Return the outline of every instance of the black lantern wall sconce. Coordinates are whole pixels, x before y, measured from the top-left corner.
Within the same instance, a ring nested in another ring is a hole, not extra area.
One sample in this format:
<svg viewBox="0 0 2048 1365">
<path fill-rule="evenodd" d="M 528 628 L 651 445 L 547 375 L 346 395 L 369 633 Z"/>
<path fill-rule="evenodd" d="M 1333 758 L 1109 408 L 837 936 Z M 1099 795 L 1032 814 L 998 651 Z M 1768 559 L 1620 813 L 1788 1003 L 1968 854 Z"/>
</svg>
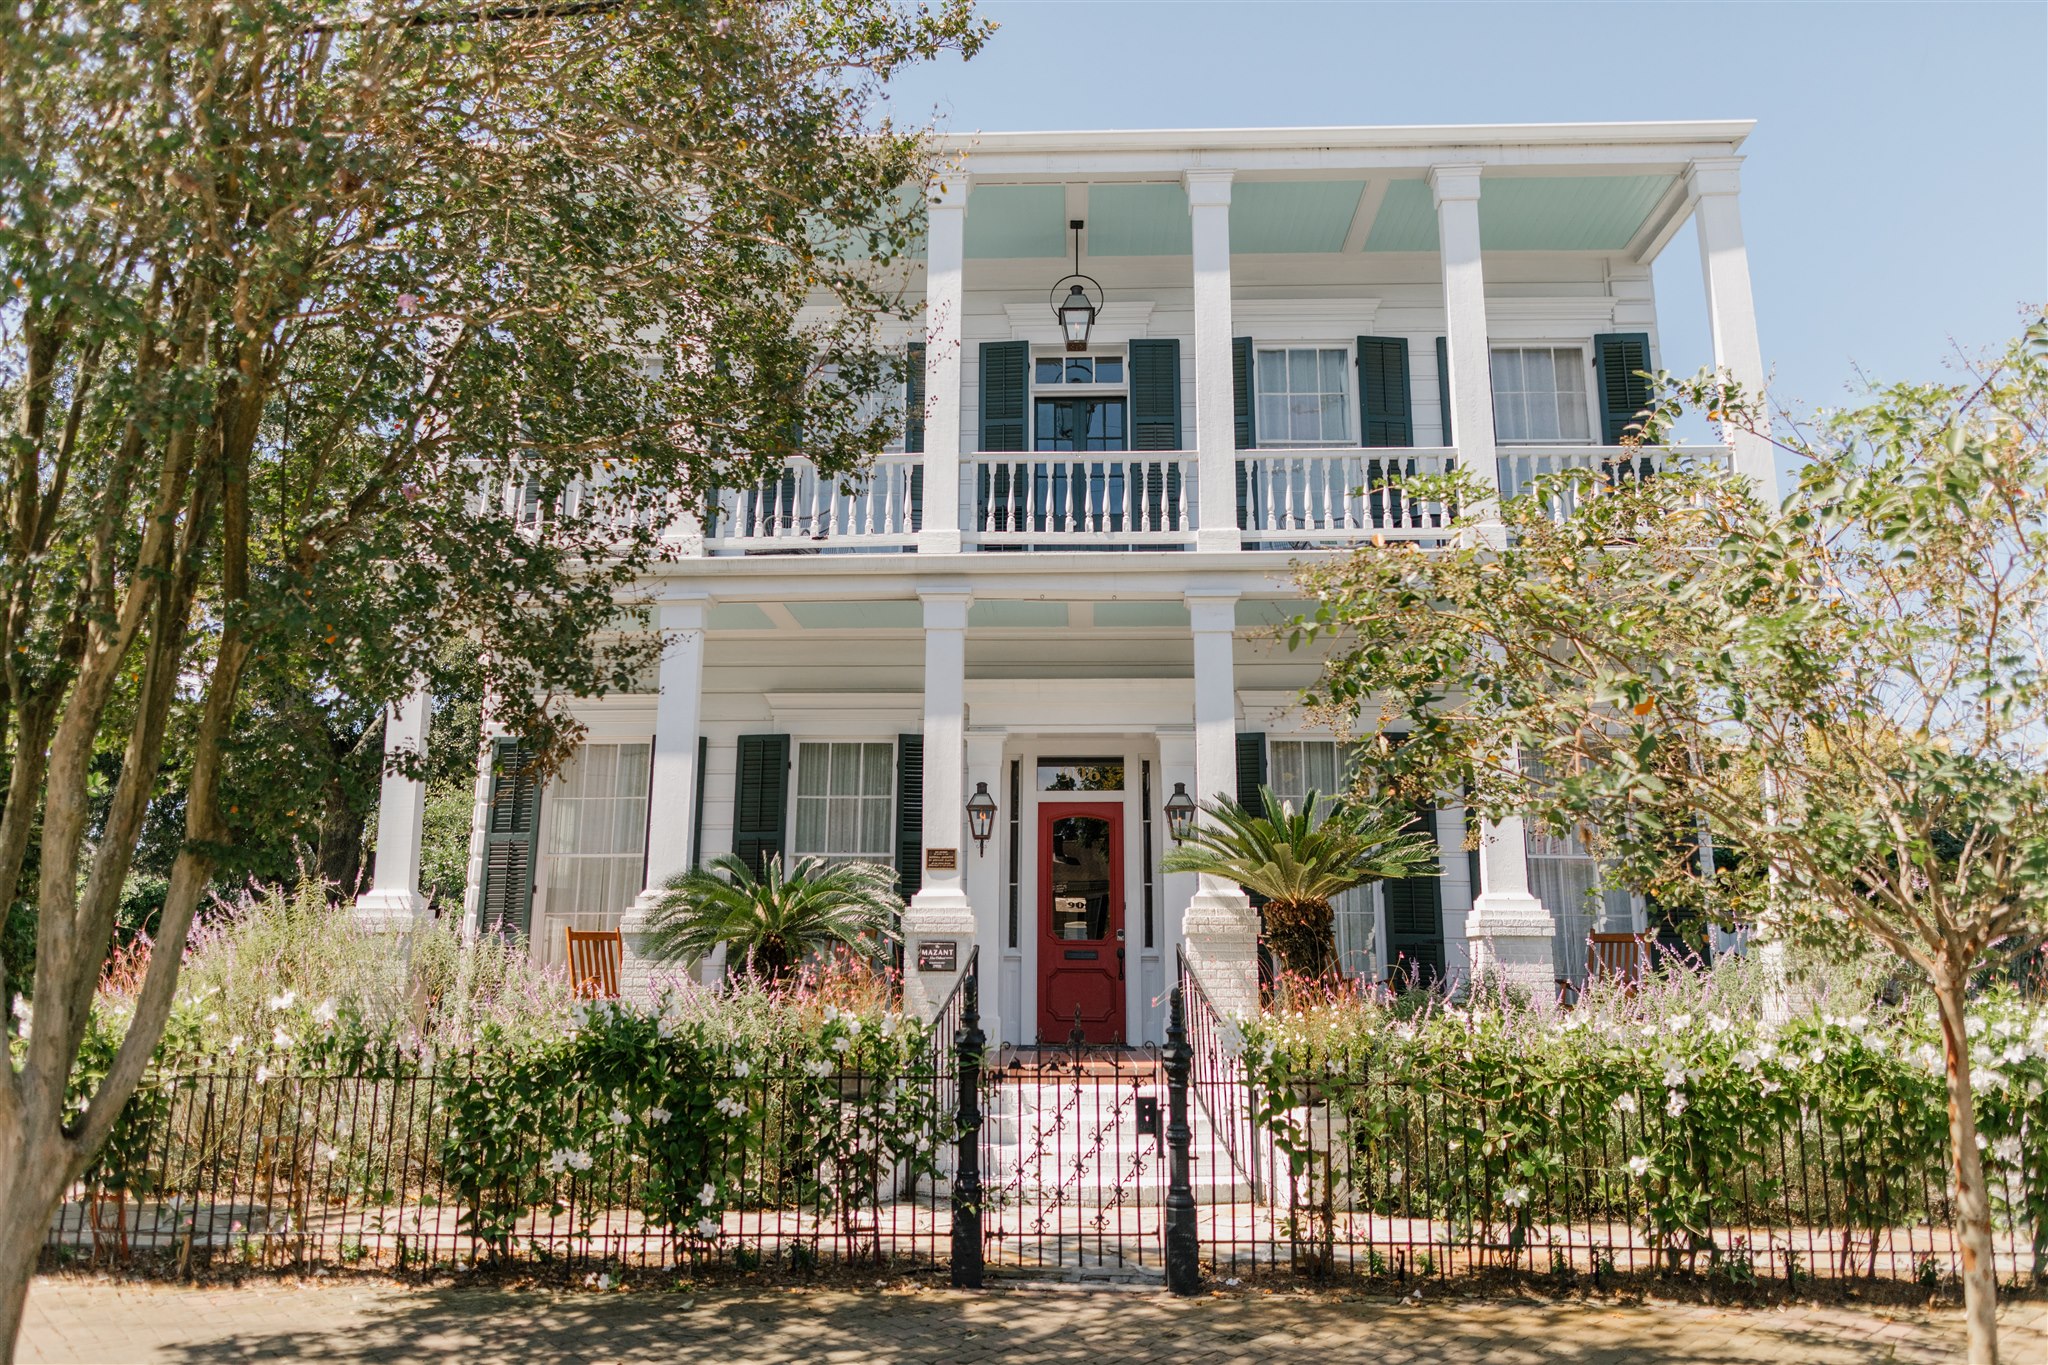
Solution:
<svg viewBox="0 0 2048 1365">
<path fill-rule="evenodd" d="M 996 801 L 989 792 L 987 782 L 977 782 L 977 791 L 967 800 L 966 807 L 970 836 L 976 841 L 978 855 L 985 855 L 986 842 L 992 837 L 997 809 Z"/>
<path fill-rule="evenodd" d="M 1196 804 L 1186 792 L 1184 783 L 1176 782 L 1172 793 L 1165 804 L 1164 811 L 1172 838 L 1178 843 L 1184 842 L 1192 833 L 1197 809 Z"/>
</svg>

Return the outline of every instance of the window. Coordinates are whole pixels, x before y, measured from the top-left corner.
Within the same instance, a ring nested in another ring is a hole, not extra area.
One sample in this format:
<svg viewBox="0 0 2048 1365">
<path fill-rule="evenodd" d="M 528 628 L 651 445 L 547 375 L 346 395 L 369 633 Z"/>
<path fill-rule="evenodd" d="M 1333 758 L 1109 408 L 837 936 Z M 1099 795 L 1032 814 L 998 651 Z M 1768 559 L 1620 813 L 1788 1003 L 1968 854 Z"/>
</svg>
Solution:
<svg viewBox="0 0 2048 1365">
<path fill-rule="evenodd" d="M 792 855 L 797 858 L 815 856 L 838 862 L 861 860 L 892 863 L 895 853 L 893 828 L 894 746 L 888 743 L 810 742 L 798 744 L 795 822 Z"/>
<path fill-rule="evenodd" d="M 1260 446 L 1355 445 L 1357 439 L 1349 413 L 1347 376 L 1350 369 L 1350 350 L 1344 347 L 1259 348 L 1256 353 L 1257 431 Z"/>
<path fill-rule="evenodd" d="M 1584 982 L 1588 969 L 1588 935 L 1594 932 L 1632 932 L 1635 925 L 1634 897 L 1624 888 L 1600 888 L 1600 866 L 1578 832 L 1560 835 L 1530 827 L 1526 843 L 1531 892 L 1551 914 L 1555 924 L 1553 951 L 1557 977 L 1577 983 Z"/>
<path fill-rule="evenodd" d="M 1493 347 L 1491 354 L 1491 378 L 1497 439 L 1502 442 L 1585 442 L 1591 439 L 1585 378 L 1586 364 L 1584 349 L 1573 346 Z"/>
<path fill-rule="evenodd" d="M 1122 759 L 1115 757 L 1048 757 L 1037 760 L 1038 790 L 1045 792 L 1121 792 L 1124 788 L 1125 767 Z"/>
<path fill-rule="evenodd" d="M 1034 369 L 1035 386 L 1121 386 L 1124 381 L 1124 358 L 1120 356 L 1092 356 L 1064 355 L 1060 356 L 1042 356 L 1036 359 Z"/>
<path fill-rule="evenodd" d="M 583 744 L 565 764 L 548 795 L 546 896 L 535 937 L 535 953 L 543 962 L 558 963 L 566 959 L 565 929 L 598 930 L 614 928 L 643 888 L 651 745 L 645 743 Z"/>
<path fill-rule="evenodd" d="M 1353 757 L 1350 747 L 1323 740 L 1271 740 L 1268 784 L 1277 800 L 1292 802 L 1298 810 L 1311 790 L 1319 793 L 1319 810 L 1327 810 L 1326 802 L 1344 793 L 1349 787 Z M 1375 948 L 1376 894 L 1372 886 L 1352 889 L 1333 899 L 1334 925 L 1340 971 L 1347 977 L 1377 977 Z"/>
</svg>

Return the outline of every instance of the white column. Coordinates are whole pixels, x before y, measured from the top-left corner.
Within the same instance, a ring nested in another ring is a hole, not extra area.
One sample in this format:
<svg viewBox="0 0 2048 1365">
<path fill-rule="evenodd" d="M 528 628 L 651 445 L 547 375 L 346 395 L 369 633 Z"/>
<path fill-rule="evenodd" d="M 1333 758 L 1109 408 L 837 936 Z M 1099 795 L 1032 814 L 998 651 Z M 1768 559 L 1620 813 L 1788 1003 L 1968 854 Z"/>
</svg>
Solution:
<svg viewBox="0 0 2048 1365">
<path fill-rule="evenodd" d="M 1539 1003 L 1552 999 L 1555 986 L 1554 938 L 1555 924 L 1546 908 L 1529 891 L 1525 820 L 1518 816 L 1480 826 L 1479 889 L 1465 924 L 1472 977 L 1522 987 Z"/>
<path fill-rule="evenodd" d="M 1199 802 L 1235 791 L 1237 723 L 1234 669 L 1235 593 L 1203 594 L 1187 593 L 1193 637 L 1194 725 L 1194 770 Z M 1203 875 L 1187 908 L 1182 933 L 1187 959 L 1217 1008 L 1225 1015 L 1254 1013 L 1258 1006 L 1257 948 L 1259 920 L 1243 890 L 1227 880 Z"/>
<path fill-rule="evenodd" d="M 1490 382 L 1490 358 L 1479 223 L 1480 167 L 1473 165 L 1442 165 L 1431 168 L 1430 181 L 1437 212 L 1446 318 L 1448 382 L 1453 434 L 1460 466 L 1491 486 L 1498 482 Z"/>
<path fill-rule="evenodd" d="M 652 999 L 656 976 L 681 974 L 685 964 L 655 964 L 645 955 L 647 918 L 669 877 L 688 870 L 694 837 L 707 599 L 700 596 L 660 602 L 657 621 L 666 644 L 659 668 L 659 691 L 653 735 L 645 887 L 620 924 L 624 948 L 619 989 L 627 998 Z"/>
<path fill-rule="evenodd" d="M 962 548 L 960 513 L 964 276 L 964 223 L 970 182 L 965 172 L 950 172 L 928 191 L 927 215 L 925 391 L 927 404 L 925 428 L 922 521 L 917 545 L 920 553 L 959 553 Z"/>
<path fill-rule="evenodd" d="M 372 884 L 355 902 L 356 921 L 374 930 L 407 930 L 426 917 L 427 906 L 419 886 L 426 790 L 424 781 L 395 770 L 394 765 L 413 757 L 424 763 L 432 703 L 423 688 L 386 709 L 383 761 Z"/>
<path fill-rule="evenodd" d="M 980 1006 L 984 1030 L 996 1041 L 1007 1002 L 1001 1000 L 1001 953 L 1007 940 L 1006 857 L 1011 809 L 1004 752 L 1007 736 L 1003 730 L 976 729 L 965 732 L 965 779 L 962 800 L 963 825 L 965 802 L 983 782 L 997 806 L 992 834 L 985 847 L 962 835 L 963 890 L 969 900 L 975 924 L 973 944 L 980 950 Z M 964 970 L 968 949 L 962 946 L 959 961 Z M 951 987 L 942 985 L 939 998 Z M 943 981 L 943 974 L 934 974 L 935 981 Z M 907 962 L 914 967 L 914 959 L 907 954 Z"/>
<path fill-rule="evenodd" d="M 1193 299 L 1194 317 L 1195 448 L 1198 456 L 1197 550 L 1237 550 L 1241 545 L 1236 506 L 1236 469 L 1232 344 L 1233 336 L 1229 214 L 1232 180 L 1230 171 L 1186 171 L 1185 182 L 1192 220 Z"/>
<path fill-rule="evenodd" d="M 965 721 L 965 637 L 970 595 L 963 591 L 921 593 L 925 633 L 922 820 L 924 859 L 921 890 L 911 899 L 903 918 L 905 958 L 904 989 L 906 1005 L 921 1017 L 930 1019 L 955 984 L 975 939 L 975 920 L 965 886 L 966 859 L 973 857 L 964 817 Z M 951 939 L 957 965 L 954 971 L 924 971 L 919 968 L 920 947 Z"/>
<path fill-rule="evenodd" d="M 1761 495 L 1774 504 L 1780 495 L 1775 453 L 1768 436 L 1769 414 L 1763 405 L 1766 378 L 1759 342 L 1751 282 L 1738 202 L 1740 157 L 1695 160 L 1687 170 L 1687 191 L 1692 200 L 1701 255 L 1709 325 L 1716 368 L 1740 384 L 1743 398 L 1757 403 L 1755 432 L 1724 426 L 1724 437 L 1732 448 L 1734 470 L 1751 478 Z"/>
</svg>

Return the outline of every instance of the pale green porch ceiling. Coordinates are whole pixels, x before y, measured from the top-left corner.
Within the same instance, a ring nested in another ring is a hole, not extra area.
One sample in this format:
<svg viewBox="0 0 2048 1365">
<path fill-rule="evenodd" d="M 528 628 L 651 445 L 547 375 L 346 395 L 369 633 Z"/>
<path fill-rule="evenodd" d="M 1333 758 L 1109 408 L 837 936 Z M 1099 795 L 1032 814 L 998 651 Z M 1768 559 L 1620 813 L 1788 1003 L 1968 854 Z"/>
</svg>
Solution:
<svg viewBox="0 0 2048 1365">
<path fill-rule="evenodd" d="M 1593 176 L 1525 178 L 1498 177 L 1482 179 L 1479 212 L 1482 247 L 1488 250 L 1619 250 L 1627 247 L 1673 182 L 1669 176 Z M 1417 179 L 1391 181 L 1364 247 L 1369 252 L 1437 250 L 1437 214 L 1428 182 Z"/>
<path fill-rule="evenodd" d="M 1056 259 L 1068 255 L 1064 186 L 1054 185 L 996 185 L 977 187 L 970 192 L 965 228 L 965 255 L 970 259 Z"/>
<path fill-rule="evenodd" d="M 1230 210 L 1231 249 L 1234 254 L 1334 253 L 1341 250 L 1365 186 L 1362 180 L 1334 181 L 1247 181 L 1234 186 Z"/>
<path fill-rule="evenodd" d="M 1191 223 L 1184 187 L 1173 183 L 1104 184 L 1088 186 L 1087 243 L 1090 257 L 1188 255 L 1191 250 Z"/>
</svg>

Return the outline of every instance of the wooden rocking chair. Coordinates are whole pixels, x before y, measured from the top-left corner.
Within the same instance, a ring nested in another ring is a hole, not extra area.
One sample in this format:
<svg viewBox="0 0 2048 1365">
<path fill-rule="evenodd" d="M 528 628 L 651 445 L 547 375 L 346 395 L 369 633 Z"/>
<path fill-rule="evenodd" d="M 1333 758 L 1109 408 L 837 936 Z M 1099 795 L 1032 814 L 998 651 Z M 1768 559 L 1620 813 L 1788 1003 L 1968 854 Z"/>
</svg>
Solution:
<svg viewBox="0 0 2048 1365">
<path fill-rule="evenodd" d="M 1633 994 L 1648 974 L 1650 963 L 1649 937 L 1643 934 L 1594 932 L 1589 935 L 1588 978 L 1607 977 L 1621 981 L 1625 994 Z"/>
<path fill-rule="evenodd" d="M 619 974 L 623 956 L 623 938 L 619 929 L 588 931 L 565 928 L 570 979 L 575 996 L 586 999 L 611 999 L 619 996 Z"/>
</svg>

